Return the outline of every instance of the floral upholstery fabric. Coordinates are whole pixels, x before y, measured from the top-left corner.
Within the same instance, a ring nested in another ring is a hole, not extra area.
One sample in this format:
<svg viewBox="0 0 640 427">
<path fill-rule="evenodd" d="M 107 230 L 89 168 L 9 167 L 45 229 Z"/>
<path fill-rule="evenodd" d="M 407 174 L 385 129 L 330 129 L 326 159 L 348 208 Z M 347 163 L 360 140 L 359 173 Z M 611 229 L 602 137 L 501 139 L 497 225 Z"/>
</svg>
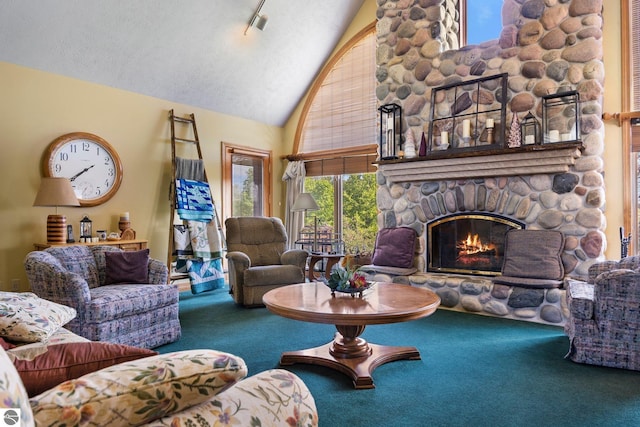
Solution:
<svg viewBox="0 0 640 427">
<path fill-rule="evenodd" d="M 244 379 L 248 369 L 242 359 L 233 355 L 213 350 L 190 350 L 149 357 L 103 369 L 64 383 L 29 400 L 16 370 L 4 351 L 0 348 L 0 408 L 16 408 L 21 410 L 22 426 L 131 426 L 135 425 L 156 426 L 304 426 L 318 426 L 318 417 L 314 399 L 304 382 L 294 374 L 282 369 L 269 370 Z"/>
<path fill-rule="evenodd" d="M 176 284 L 168 284 L 168 269 L 160 260 L 150 259 L 148 263 L 149 276 L 149 284 L 131 284 L 105 285 L 105 252 L 122 250 L 112 246 L 67 246 L 49 248 L 44 251 L 36 251 L 29 253 L 25 259 L 25 268 L 32 290 L 42 298 L 76 308 L 77 316 L 67 326 L 72 332 L 94 341 L 105 341 L 147 348 L 152 348 L 178 340 L 181 334 L 181 330 L 178 315 L 179 305 L 179 292 Z"/>
<path fill-rule="evenodd" d="M 11 408 L 20 410 L 21 426 L 33 426 L 33 416 L 31 408 L 29 404 L 28 396 L 25 388 L 16 369 L 4 350 L 0 347 L 0 408 Z"/>
<path fill-rule="evenodd" d="M 0 336 L 11 341 L 26 342 L 34 342 L 47 340 L 52 335 L 62 326 L 66 324 L 76 316 L 76 309 L 40 298 L 36 294 L 28 292 L 21 293 L 9 292 L 0 292 Z"/>
<path fill-rule="evenodd" d="M 203 426 L 263 426 L 318 426 L 318 418 L 314 400 L 306 385 L 293 373 L 280 369 L 273 369 L 255 375 L 240 382 L 227 392 L 219 394 L 212 399 L 181 413 L 158 420 L 148 424 L 155 427 L 165 426 L 169 427 L 194 425 Z"/>
<path fill-rule="evenodd" d="M 51 426 L 82 425 L 122 425 L 122 420 L 126 420 L 129 425 L 139 425 L 185 409 L 208 400 L 247 375 L 247 367 L 243 360 L 237 356 L 213 350 L 190 350 L 149 357 L 120 364 L 66 382 L 35 397 L 30 400 L 36 424 Z"/>
<path fill-rule="evenodd" d="M 54 345 L 90 341 L 85 338 L 79 336 L 64 328 L 60 328 L 46 341 L 30 343 L 26 343 L 7 350 L 7 354 L 10 360 L 32 360 L 39 355 L 46 353 L 49 345 Z"/>
</svg>

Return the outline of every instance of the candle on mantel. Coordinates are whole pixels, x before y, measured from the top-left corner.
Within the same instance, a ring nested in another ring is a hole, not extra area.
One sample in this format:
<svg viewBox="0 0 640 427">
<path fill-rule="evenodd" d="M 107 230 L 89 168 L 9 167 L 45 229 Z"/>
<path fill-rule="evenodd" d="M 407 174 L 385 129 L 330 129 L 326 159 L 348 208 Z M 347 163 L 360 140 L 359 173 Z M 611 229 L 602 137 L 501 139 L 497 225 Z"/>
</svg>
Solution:
<svg viewBox="0 0 640 427">
<path fill-rule="evenodd" d="M 466 119 L 464 120 L 463 121 L 463 137 L 470 137 L 470 120 Z"/>
<path fill-rule="evenodd" d="M 130 212 L 125 212 L 120 214 L 120 220 L 123 221 L 129 221 L 130 218 L 129 213 Z"/>
<path fill-rule="evenodd" d="M 556 142 L 560 141 L 560 135 L 559 130 L 550 130 L 549 133 L 549 142 Z"/>
<path fill-rule="evenodd" d="M 490 129 L 494 128 L 494 119 L 488 118 L 486 121 L 486 128 Z"/>
<path fill-rule="evenodd" d="M 442 131 L 441 134 L 441 140 L 440 145 L 443 145 L 448 144 L 448 132 L 446 131 Z"/>
</svg>

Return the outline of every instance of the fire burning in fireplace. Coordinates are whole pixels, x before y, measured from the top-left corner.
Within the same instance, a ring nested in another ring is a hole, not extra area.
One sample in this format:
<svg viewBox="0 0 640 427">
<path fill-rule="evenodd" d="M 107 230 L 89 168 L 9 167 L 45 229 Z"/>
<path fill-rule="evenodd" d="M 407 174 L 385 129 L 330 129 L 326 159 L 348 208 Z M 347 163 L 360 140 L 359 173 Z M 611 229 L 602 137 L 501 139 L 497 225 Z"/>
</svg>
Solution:
<svg viewBox="0 0 640 427">
<path fill-rule="evenodd" d="M 501 216 L 482 213 L 454 215 L 439 219 L 428 224 L 427 251 L 427 271 L 440 272 L 451 272 L 467 274 L 492 275 L 500 273 L 504 255 L 504 244 L 507 231 L 513 228 L 523 228 L 523 224 Z"/>
<path fill-rule="evenodd" d="M 496 251 L 496 245 L 489 243 L 486 244 L 482 242 L 478 234 L 474 234 L 468 233 L 467 238 L 463 240 L 457 245 L 458 253 L 458 257 L 468 255 L 473 255 L 473 254 L 494 252 L 498 255 Z"/>
</svg>

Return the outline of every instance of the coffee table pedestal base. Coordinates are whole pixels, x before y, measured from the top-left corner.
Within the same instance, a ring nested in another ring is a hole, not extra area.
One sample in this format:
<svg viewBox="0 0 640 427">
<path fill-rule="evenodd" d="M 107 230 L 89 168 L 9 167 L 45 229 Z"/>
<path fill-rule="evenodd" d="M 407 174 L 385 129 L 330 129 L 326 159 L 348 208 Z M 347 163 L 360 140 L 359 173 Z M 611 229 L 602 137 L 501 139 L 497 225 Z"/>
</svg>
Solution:
<svg viewBox="0 0 640 427">
<path fill-rule="evenodd" d="M 327 344 L 317 347 L 303 350 L 284 352 L 281 357 L 280 365 L 291 365 L 297 363 L 303 363 L 324 366 L 337 370 L 351 377 L 356 389 L 369 389 L 375 387 L 372 377 L 373 370 L 383 364 L 398 360 L 421 360 L 420 353 L 415 347 L 393 346 L 387 346 L 367 343 L 363 338 L 357 338 L 351 342 L 337 333 L 335 340 Z M 353 349 L 353 358 L 349 348 Z"/>
</svg>

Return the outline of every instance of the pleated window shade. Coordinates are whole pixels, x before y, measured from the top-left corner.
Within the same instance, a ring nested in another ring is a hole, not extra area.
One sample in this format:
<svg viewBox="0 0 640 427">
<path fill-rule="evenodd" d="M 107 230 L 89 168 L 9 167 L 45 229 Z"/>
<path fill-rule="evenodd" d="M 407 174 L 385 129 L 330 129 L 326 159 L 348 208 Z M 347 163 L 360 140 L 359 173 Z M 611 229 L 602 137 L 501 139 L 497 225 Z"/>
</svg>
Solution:
<svg viewBox="0 0 640 427">
<path fill-rule="evenodd" d="M 341 57 L 327 74 L 312 101 L 302 129 L 299 151 L 306 154 L 320 151 L 328 152 L 362 146 L 376 144 L 377 115 L 375 91 L 375 72 L 376 36 L 374 31 L 366 35 Z M 312 176 L 350 173 L 375 172 L 369 161 L 375 161 L 375 152 L 368 155 L 351 156 L 347 154 L 335 159 L 326 158 L 307 162 L 307 175 Z"/>
<path fill-rule="evenodd" d="M 640 31 L 640 0 L 630 0 L 630 11 L 631 33 L 625 36 L 630 37 L 630 42 L 632 73 L 631 79 L 632 81 L 632 111 L 640 111 L 640 39 L 636 36 Z M 640 124 L 632 124 L 632 139 L 631 148 L 633 152 L 640 152 Z"/>
</svg>

